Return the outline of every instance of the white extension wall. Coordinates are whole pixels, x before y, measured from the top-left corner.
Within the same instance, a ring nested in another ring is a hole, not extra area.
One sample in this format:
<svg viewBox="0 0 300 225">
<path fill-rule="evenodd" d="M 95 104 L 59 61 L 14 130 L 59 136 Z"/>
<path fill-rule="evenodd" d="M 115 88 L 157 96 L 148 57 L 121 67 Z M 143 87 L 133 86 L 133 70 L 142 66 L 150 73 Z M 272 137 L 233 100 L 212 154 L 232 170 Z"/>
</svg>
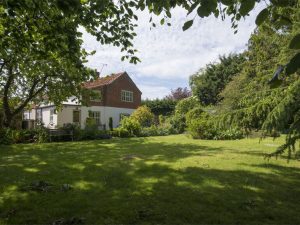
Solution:
<svg viewBox="0 0 300 225">
<path fill-rule="evenodd" d="M 101 113 L 101 123 L 106 125 L 107 130 L 109 127 L 109 118 L 112 117 L 113 121 L 113 126 L 114 128 L 118 126 L 119 126 L 120 120 L 120 114 L 132 114 L 135 109 L 122 108 L 112 107 L 100 106 L 96 106 L 86 107 L 82 106 L 81 109 L 81 127 L 84 128 L 85 126 L 86 120 L 88 117 L 90 109 L 92 111 L 97 111 Z"/>
<path fill-rule="evenodd" d="M 56 128 L 57 126 L 57 116 L 58 118 L 57 114 L 53 114 L 53 123 L 50 123 L 50 111 L 51 109 L 55 109 L 55 108 L 53 105 L 52 107 L 48 107 L 42 108 L 42 121 L 45 127 L 50 128 Z"/>
<path fill-rule="evenodd" d="M 80 112 L 81 107 L 79 106 L 68 105 L 64 105 L 61 110 L 60 109 L 57 113 L 57 125 L 58 127 L 62 127 L 65 124 L 69 123 L 73 123 L 73 111 L 75 110 L 79 110 Z"/>
<path fill-rule="evenodd" d="M 88 107 L 76 105 L 63 105 L 62 109 L 57 109 L 53 115 L 53 123 L 50 123 L 50 110 L 55 108 L 55 106 L 51 106 L 41 107 L 42 113 L 42 122 L 46 128 L 53 128 L 62 127 L 64 124 L 73 123 L 73 110 L 80 110 L 80 125 L 83 130 L 86 124 L 86 119 L 88 118 L 90 110 L 100 112 L 100 116 L 101 124 L 105 125 L 107 130 L 109 127 L 109 118 L 112 117 L 113 121 L 113 127 L 119 127 L 121 114 L 127 114 L 129 115 L 133 113 L 135 109 L 121 108 L 114 107 L 98 106 L 94 106 Z M 35 109 L 30 111 L 30 119 L 36 119 Z M 23 116 L 29 117 L 29 112 L 25 111 Z"/>
</svg>

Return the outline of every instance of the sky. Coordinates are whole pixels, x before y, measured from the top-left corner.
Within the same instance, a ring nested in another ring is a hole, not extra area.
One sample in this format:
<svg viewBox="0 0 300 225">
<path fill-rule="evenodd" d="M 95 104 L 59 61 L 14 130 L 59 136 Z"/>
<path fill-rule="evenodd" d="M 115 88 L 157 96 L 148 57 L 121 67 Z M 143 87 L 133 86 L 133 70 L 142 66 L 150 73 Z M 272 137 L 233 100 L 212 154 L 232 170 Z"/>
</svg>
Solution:
<svg viewBox="0 0 300 225">
<path fill-rule="evenodd" d="M 121 61 L 122 54 L 120 48 L 108 45 L 102 45 L 93 37 L 83 30 L 83 46 L 86 50 L 91 51 L 96 50 L 96 54 L 88 58 L 87 66 L 98 70 L 99 71 L 103 68 L 101 75 L 104 75 L 126 71 L 142 92 L 142 99 L 149 99 L 162 98 L 169 94 L 171 89 L 179 87 L 189 87 L 189 76 L 195 73 L 202 68 L 208 63 L 217 61 L 219 55 L 241 52 L 246 49 L 248 40 L 255 27 L 255 19 L 263 5 L 257 5 L 252 13 L 247 17 L 239 22 L 238 33 L 234 35 L 234 30 L 231 28 L 230 17 L 223 21 L 212 16 L 203 19 L 197 16 L 192 27 L 183 33 L 182 27 L 185 22 L 196 15 L 191 14 L 188 17 L 183 9 L 177 8 L 172 11 L 172 17 L 169 21 L 173 26 L 162 25 L 157 25 L 154 29 L 149 22 L 150 15 L 147 11 L 137 12 L 139 18 L 136 30 L 137 35 L 133 42 L 135 47 L 138 51 L 137 55 L 142 62 L 135 65 L 125 61 Z M 159 17 L 154 19 L 159 22 Z"/>
</svg>

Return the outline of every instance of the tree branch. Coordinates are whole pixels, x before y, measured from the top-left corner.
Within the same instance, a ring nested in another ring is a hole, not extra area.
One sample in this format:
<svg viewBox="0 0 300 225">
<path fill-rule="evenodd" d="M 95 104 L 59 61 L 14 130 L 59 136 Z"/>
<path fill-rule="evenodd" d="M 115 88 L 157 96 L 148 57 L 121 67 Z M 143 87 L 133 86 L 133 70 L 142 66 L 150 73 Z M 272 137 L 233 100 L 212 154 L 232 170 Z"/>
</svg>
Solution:
<svg viewBox="0 0 300 225">
<path fill-rule="evenodd" d="M 46 86 L 46 83 L 45 83 L 48 77 L 47 75 L 43 80 L 43 84 L 36 92 L 35 89 L 36 87 L 40 81 L 40 79 L 34 80 L 32 87 L 30 89 L 29 93 L 27 97 L 23 102 L 23 103 L 16 108 L 12 113 L 12 115 L 15 115 L 21 112 L 31 100 L 44 90 Z"/>
</svg>

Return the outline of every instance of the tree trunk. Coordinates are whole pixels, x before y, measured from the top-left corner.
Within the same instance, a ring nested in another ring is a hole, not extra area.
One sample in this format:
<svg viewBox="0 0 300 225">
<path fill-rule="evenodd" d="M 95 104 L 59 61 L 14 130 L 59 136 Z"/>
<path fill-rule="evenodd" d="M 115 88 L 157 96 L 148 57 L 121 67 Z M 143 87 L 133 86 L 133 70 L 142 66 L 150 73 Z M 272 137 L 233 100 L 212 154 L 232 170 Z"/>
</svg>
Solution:
<svg viewBox="0 0 300 225">
<path fill-rule="evenodd" d="M 10 109 L 8 96 L 9 94 L 9 89 L 12 83 L 13 83 L 14 77 L 12 70 L 12 67 L 9 67 L 8 72 L 8 78 L 6 83 L 4 86 L 4 91 L 2 101 L 3 101 L 3 105 L 4 121 L 3 123 L 4 127 L 10 127 L 12 119 L 12 114 Z"/>
<path fill-rule="evenodd" d="M 4 118 L 3 125 L 5 128 L 10 128 L 11 126 L 12 121 L 13 117 L 10 115 L 8 115 L 4 114 Z"/>
</svg>

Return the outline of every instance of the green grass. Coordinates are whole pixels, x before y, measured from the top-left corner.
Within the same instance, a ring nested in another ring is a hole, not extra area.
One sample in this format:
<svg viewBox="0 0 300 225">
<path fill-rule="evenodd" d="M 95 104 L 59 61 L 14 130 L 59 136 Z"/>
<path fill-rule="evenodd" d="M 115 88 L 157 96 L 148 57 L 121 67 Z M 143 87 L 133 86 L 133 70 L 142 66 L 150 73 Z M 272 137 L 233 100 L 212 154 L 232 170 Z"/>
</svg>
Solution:
<svg viewBox="0 0 300 225">
<path fill-rule="evenodd" d="M 283 138 L 275 139 L 266 139 L 259 143 L 259 139 L 247 139 L 236 141 L 213 141 L 193 140 L 183 135 L 176 136 L 106 140 L 100 141 L 78 142 L 0 146 L 0 224 L 51 224 L 58 219 L 83 218 L 85 224 L 228 224 L 300 224 L 300 161 L 291 160 L 288 164 L 286 158 L 272 159 L 268 161 L 263 158 L 264 154 L 275 150 L 276 146 L 283 142 Z M 29 184 L 40 179 L 56 186 L 45 192 L 22 190 Z M 63 184 L 70 184 L 74 189 L 62 192 L 59 187 Z"/>
</svg>

